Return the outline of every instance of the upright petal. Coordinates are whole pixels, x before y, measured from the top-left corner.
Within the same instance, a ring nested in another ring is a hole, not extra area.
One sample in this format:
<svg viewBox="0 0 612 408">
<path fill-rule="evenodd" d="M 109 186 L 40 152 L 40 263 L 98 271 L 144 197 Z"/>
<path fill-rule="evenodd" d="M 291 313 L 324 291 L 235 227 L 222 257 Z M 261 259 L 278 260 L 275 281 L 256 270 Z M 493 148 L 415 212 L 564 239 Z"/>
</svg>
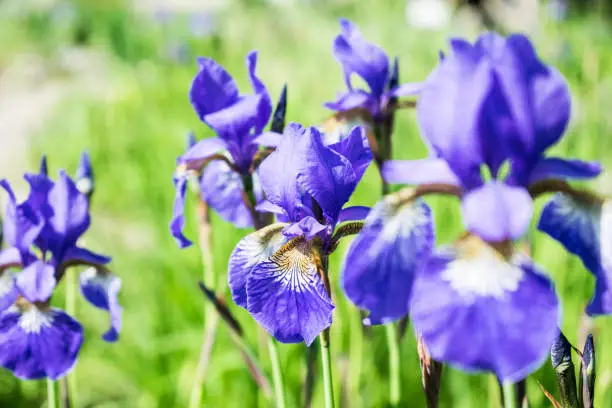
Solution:
<svg viewBox="0 0 612 408">
<path fill-rule="evenodd" d="M 533 204 L 530 195 L 524 188 L 508 186 L 498 182 L 490 182 L 470 192 L 463 197 L 462 204 L 462 211 L 465 225 L 469 231 L 490 242 L 499 242 L 507 240 L 517 240 L 528 230 L 533 212 Z"/>
<path fill-rule="evenodd" d="M 320 223 L 312 216 L 307 216 L 296 222 L 289 225 L 283 229 L 283 234 L 288 238 L 304 237 L 305 239 L 309 241 L 313 239 L 320 233 L 325 230 L 326 230 L 327 226 Z"/>
<path fill-rule="evenodd" d="M 69 372 L 75 363 L 83 341 L 83 328 L 77 321 L 59 309 L 42 310 L 30 304 L 24 311 L 14 308 L 0 314 L 0 365 L 9 370 L 17 377 L 21 379 L 39 379 L 47 377 L 53 380 L 57 380 Z"/>
<path fill-rule="evenodd" d="M 185 174 L 181 177 L 174 177 L 175 193 L 173 208 L 172 218 L 169 225 L 171 233 L 180 249 L 192 245 L 191 241 L 184 236 L 183 231 L 185 225 L 184 210 L 186 189 L 187 187 L 187 178 Z"/>
<path fill-rule="evenodd" d="M 257 265 L 248 276 L 246 289 L 248 302 L 247 309 L 261 326 L 278 340 L 285 343 L 296 343 L 304 341 L 309 346 L 320 333 L 331 325 L 334 307 L 318 273 L 312 248 L 308 242 L 300 237 L 289 242 L 269 258 Z"/>
<path fill-rule="evenodd" d="M 259 106 L 259 109 L 257 117 L 257 129 L 256 133 L 261 133 L 268 122 L 272 113 L 272 103 L 266 87 L 260 79 L 256 75 L 257 58 L 258 54 L 257 51 L 252 51 L 247 54 L 246 59 L 250 82 L 254 92 L 262 97 L 262 102 Z"/>
<path fill-rule="evenodd" d="M 336 143 L 327 146 L 349 160 L 358 180 L 360 180 L 372 160 L 373 156 L 369 146 L 368 139 L 365 129 L 361 126 L 353 128 L 349 133 L 348 136 Z"/>
<path fill-rule="evenodd" d="M 52 245 L 54 251 L 63 251 L 64 248 L 75 244 L 78 238 L 88 229 L 90 221 L 88 200 L 84 195 L 79 192 L 75 184 L 68 176 L 65 172 L 61 171 L 58 180 L 51 189 L 49 193 L 49 201 L 54 213 L 50 223 L 56 235 L 55 241 Z"/>
<path fill-rule="evenodd" d="M 560 310 L 554 288 L 551 283 L 528 258 L 516 254 L 509 260 L 475 236 L 468 236 L 452 249 L 438 253 L 432 257 L 425 271 L 418 275 L 414 285 L 411 306 L 411 316 L 416 332 L 421 334 L 433 358 L 456 366 L 467 371 L 493 371 L 501 381 L 515 382 L 524 378 L 537 369 L 546 359 L 551 345 L 559 333 Z"/>
<path fill-rule="evenodd" d="M 55 271 L 54 267 L 42 261 L 38 260 L 28 266 L 17 276 L 16 285 L 21 295 L 31 302 L 45 302 L 50 298 L 56 285 Z"/>
<path fill-rule="evenodd" d="M 248 235 L 239 242 L 233 251 L 229 259 L 228 274 L 229 286 L 235 303 L 242 307 L 247 308 L 247 298 L 246 285 L 248 276 L 256 266 L 274 254 L 284 244 L 289 240 L 282 233 L 282 229 L 287 225 L 282 223 L 278 223 L 263 228 Z"/>
<path fill-rule="evenodd" d="M 80 278 L 80 284 L 81 292 L 87 301 L 96 307 L 105 310 L 109 312 L 111 321 L 111 328 L 103 335 L 103 339 L 109 342 L 113 342 L 117 341 L 122 327 L 122 312 L 123 310 L 118 301 L 118 296 L 121 286 L 121 279 L 105 270 L 102 270 L 92 267 L 81 273 Z"/>
<path fill-rule="evenodd" d="M 201 191 L 202 197 L 223 219 L 239 228 L 246 228 L 251 227 L 253 223 L 251 211 L 247 208 L 243 199 L 244 187 L 241 176 L 232 170 L 225 162 L 216 160 L 210 163 L 205 169 L 202 175 L 201 182 Z"/>
<path fill-rule="evenodd" d="M 78 190 L 83 194 L 89 198 L 93 192 L 94 188 L 94 179 L 93 170 L 88 152 L 84 151 L 81 156 L 77 169 L 76 176 L 76 185 Z"/>
<path fill-rule="evenodd" d="M 366 220 L 364 227 L 352 243 L 343 265 L 342 282 L 343 288 L 349 299 L 359 307 L 369 311 L 370 315 L 366 320 L 366 324 L 377 324 L 389 322 L 407 315 L 412 287 L 415 276 L 426 264 L 435 243 L 433 223 L 430 208 L 423 202 L 400 203 L 398 194 L 388 196 L 374 207 Z"/>
<path fill-rule="evenodd" d="M 234 81 L 224 68 L 215 61 L 209 58 L 198 58 L 198 63 L 199 71 L 193 80 L 189 94 L 189 99 L 196 112 L 201 120 L 205 121 L 205 116 L 211 113 L 224 109 L 237 101 L 239 95 L 237 86 Z"/>
<path fill-rule="evenodd" d="M 4 188 L 9 196 L 4 221 L 3 230 L 2 230 L 4 238 L 9 245 L 17 248 L 21 251 L 28 251 L 30 247 L 42 230 L 44 226 L 44 221 L 27 202 L 18 205 L 14 194 L 9 184 L 6 180 L 0 180 L 0 186 Z"/>
</svg>

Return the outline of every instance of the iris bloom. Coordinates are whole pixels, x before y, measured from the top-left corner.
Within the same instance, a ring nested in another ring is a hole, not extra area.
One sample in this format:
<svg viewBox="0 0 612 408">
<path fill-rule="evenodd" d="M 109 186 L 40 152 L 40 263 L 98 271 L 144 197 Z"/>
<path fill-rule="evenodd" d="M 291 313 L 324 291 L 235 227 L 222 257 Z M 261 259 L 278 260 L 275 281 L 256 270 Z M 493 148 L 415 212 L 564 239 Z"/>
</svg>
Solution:
<svg viewBox="0 0 612 408">
<path fill-rule="evenodd" d="M 252 214 L 243 199 L 244 191 L 249 190 L 259 197 L 260 189 L 256 180 L 253 186 L 243 184 L 247 180 L 251 180 L 253 161 L 259 147 L 257 137 L 261 135 L 272 114 L 272 106 L 267 89 L 255 73 L 257 58 L 257 53 L 253 51 L 246 56 L 246 63 L 253 94 L 241 95 L 234 80 L 223 67 L 210 58 L 198 58 L 199 71 L 194 79 L 189 94 L 190 101 L 200 119 L 217 133 L 217 137 L 204 139 L 198 142 L 177 159 L 177 170 L 174 176 L 176 193 L 170 230 L 181 249 L 192 244 L 183 234 L 184 222 L 183 210 L 188 174 L 203 172 L 201 179 L 201 197 L 224 219 L 241 228 L 253 226 Z"/>
<path fill-rule="evenodd" d="M 355 303 L 371 312 L 370 321 L 381 322 L 396 319 L 409 310 L 415 329 L 423 338 L 433 358 L 473 371 L 480 370 L 493 371 L 501 381 L 514 381 L 524 378 L 542 363 L 559 331 L 560 309 L 554 287 L 547 276 L 528 256 L 517 249 L 514 243 L 523 237 L 529 227 L 533 213 L 533 197 L 556 189 L 571 190 L 565 180 L 593 178 L 600 173 L 598 164 L 546 156 L 546 150 L 561 139 L 569 120 L 570 97 L 567 85 L 560 73 L 540 61 L 528 39 L 518 34 L 505 38 L 490 33 L 482 35 L 474 45 L 462 40 L 451 40 L 451 51 L 428 78 L 417 105 L 418 122 L 423 136 L 430 149 L 430 158 L 419 160 L 387 163 L 382 171 L 387 182 L 417 185 L 414 190 L 404 190 L 383 200 L 371 213 L 349 252 L 343 278 L 345 292 Z M 417 199 L 429 193 L 449 194 L 460 197 L 466 233 L 453 244 L 433 251 L 433 231 L 429 209 Z M 540 223 L 562 225 L 561 220 L 544 211 Z M 575 232 L 569 232 L 565 239 L 575 239 Z"/>
<path fill-rule="evenodd" d="M 24 202 L 19 204 L 7 180 L 0 181 L 1 185 L 8 194 L 8 202 L 4 224 L 5 241 L 9 246 L 0 252 L 0 364 L 21 379 L 58 378 L 66 374 L 75 363 L 83 340 L 83 329 L 80 323 L 63 311 L 50 305 L 52 294 L 69 267 L 77 265 L 88 265 L 93 267 L 81 275 L 81 291 L 86 299 L 95 306 L 110 311 L 111 327 L 102 337 L 109 342 L 117 341 L 121 327 L 121 308 L 118 303 L 117 296 L 121 283 L 120 279 L 109 272 L 105 265 L 111 261 L 108 257 L 94 253 L 78 245 L 77 241 L 88 228 L 90 221 L 87 198 L 77 190 L 76 184 L 62 171 L 56 183 L 51 180 L 43 173 L 24 175 L 30 186 L 30 194 Z"/>
<path fill-rule="evenodd" d="M 315 128 L 308 128 L 292 123 L 287 126 L 282 136 L 267 142 L 278 147 L 259 167 L 260 180 L 267 199 L 258 205 L 257 210 L 276 214 L 279 222 L 252 233 L 240 241 L 232 253 L 229 263 L 229 285 L 235 302 L 246 309 L 268 332 L 281 342 L 291 343 L 304 341 L 308 345 L 331 324 L 333 305 L 321 275 L 322 266 L 337 243 L 338 235 L 333 236 L 337 225 L 342 222 L 362 219 L 370 209 L 363 207 L 350 207 L 343 209 L 372 158 L 364 130 L 358 126 L 341 140 L 329 140 Z"/>
</svg>

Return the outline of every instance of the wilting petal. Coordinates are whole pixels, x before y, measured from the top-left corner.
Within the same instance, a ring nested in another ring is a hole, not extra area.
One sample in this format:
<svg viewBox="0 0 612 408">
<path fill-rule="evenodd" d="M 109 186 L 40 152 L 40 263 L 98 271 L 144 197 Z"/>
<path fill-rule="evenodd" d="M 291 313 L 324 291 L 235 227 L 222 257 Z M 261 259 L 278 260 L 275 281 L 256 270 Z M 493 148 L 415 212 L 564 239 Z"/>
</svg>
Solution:
<svg viewBox="0 0 612 408">
<path fill-rule="evenodd" d="M 67 247 L 75 244 L 78 238 L 86 231 L 90 224 L 89 207 L 88 201 L 85 195 L 81 194 L 76 187 L 75 183 L 71 180 L 65 172 L 61 171 L 59 179 L 50 190 L 49 195 L 49 201 L 53 210 L 53 216 L 50 220 L 50 222 L 55 234 L 55 238 L 51 244 L 51 248 L 56 256 Z"/>
<path fill-rule="evenodd" d="M 341 211 L 337 222 L 339 223 L 347 221 L 351 221 L 362 220 L 366 218 L 371 211 L 371 207 L 359 206 L 353 206 L 345 208 Z"/>
<path fill-rule="evenodd" d="M 278 223 L 263 228 L 248 235 L 240 241 L 233 251 L 229 259 L 228 274 L 229 286 L 235 303 L 245 308 L 247 307 L 247 301 L 246 286 L 247 278 L 255 266 L 269 257 L 289 240 L 282 233 L 282 229 L 287 225 L 283 223 Z"/>
<path fill-rule="evenodd" d="M 118 294 L 121 287 L 121 279 L 113 274 L 106 272 L 102 272 L 95 268 L 89 268 L 80 274 L 80 282 L 81 292 L 88 302 L 98 308 L 108 311 L 110 315 L 111 323 L 110 329 L 103 335 L 103 339 L 109 342 L 117 341 L 122 328 L 122 308 L 119 304 L 118 299 Z"/>
<path fill-rule="evenodd" d="M 595 293 L 586 309 L 587 313 L 593 315 L 612 314 L 612 205 L 609 201 L 603 202 L 578 202 L 562 194 L 556 194 L 543 208 L 538 225 L 538 229 L 549 235 L 563 245 L 567 251 L 579 257 L 587 269 L 596 277 Z"/>
<path fill-rule="evenodd" d="M 283 229 L 283 233 L 286 237 L 290 238 L 303 237 L 307 240 L 310 241 L 322 231 L 326 229 L 325 225 L 319 223 L 315 218 L 311 216 L 307 216 L 299 221 L 300 222 L 293 223 Z"/>
<path fill-rule="evenodd" d="M 225 162 L 216 160 L 211 162 L 204 171 L 201 180 L 201 189 L 202 197 L 223 219 L 239 228 L 244 228 L 251 227 L 253 223 L 251 212 L 247 207 L 243 199 L 244 186 L 241 176 L 232 170 Z"/>
<path fill-rule="evenodd" d="M 21 251 L 28 251 L 30 247 L 42 230 L 44 226 L 44 221 L 34 210 L 27 201 L 17 206 L 16 198 L 9 184 L 6 180 L 0 180 L 0 186 L 5 189 L 9 196 L 6 211 L 2 233 L 6 241 L 9 245 L 17 248 Z"/>
<path fill-rule="evenodd" d="M 326 108 L 337 111 L 345 111 L 356 108 L 360 107 L 369 108 L 375 102 L 370 94 L 362 90 L 356 90 L 347 92 L 339 96 L 337 100 L 333 102 L 328 102 L 324 104 Z"/>
<path fill-rule="evenodd" d="M 601 165 L 597 162 L 586 162 L 578 160 L 570 160 L 559 158 L 544 158 L 537 162 L 534 168 L 529 175 L 529 185 L 545 179 L 590 179 L 596 177 L 601 173 L 602 169 Z"/>
<path fill-rule="evenodd" d="M 462 210 L 464 222 L 469 231 L 490 242 L 498 242 L 510 239 L 514 240 L 520 238 L 529 227 L 533 210 L 532 198 L 524 188 L 508 186 L 497 182 L 490 182 L 466 194 L 462 201 Z"/>
<path fill-rule="evenodd" d="M 0 314 L 0 365 L 9 370 L 17 377 L 21 379 L 39 379 L 47 377 L 56 380 L 68 373 L 75 363 L 83 341 L 83 328 L 77 321 L 59 309 L 41 310 L 31 305 L 27 310 L 21 311 L 15 308 Z"/>
<path fill-rule="evenodd" d="M 358 180 L 360 180 L 372 160 L 373 156 L 369 146 L 366 130 L 360 126 L 352 129 L 346 137 L 334 144 L 328 145 L 328 147 L 345 157 L 349 161 Z"/>
<path fill-rule="evenodd" d="M 179 165 L 185 165 L 187 170 L 200 170 L 201 167 L 204 160 L 214 154 L 226 149 L 226 142 L 217 137 L 212 137 L 201 140 L 187 150 L 183 155 L 179 157 L 177 161 Z"/>
<path fill-rule="evenodd" d="M 209 58 L 198 58 L 199 71 L 192 83 L 189 93 L 189 99 L 200 119 L 204 121 L 205 116 L 211 113 L 225 108 L 234 103 L 238 100 L 238 89 L 233 79 L 221 65 Z"/>
<path fill-rule="evenodd" d="M 176 192 L 174 201 L 172 218 L 170 222 L 170 231 L 180 249 L 192 245 L 191 241 L 184 236 L 183 231 L 185 225 L 184 210 L 186 189 L 187 187 L 187 178 L 186 175 L 179 177 L 174 179 L 175 189 Z"/>
<path fill-rule="evenodd" d="M 382 170 L 382 174 L 385 181 L 392 184 L 408 184 L 412 185 L 429 184 L 447 184 L 455 186 L 460 186 L 460 181 L 450 168 L 445 160 L 432 157 L 427 159 L 402 161 L 398 160 L 393 160 L 385 162 Z"/>
<path fill-rule="evenodd" d="M 349 299 L 359 307 L 368 310 L 370 314 L 366 321 L 367 324 L 385 323 L 405 316 L 408 312 L 410 295 L 415 276 L 427 262 L 435 243 L 433 223 L 429 207 L 424 202 L 413 202 L 400 205 L 396 195 L 388 196 L 373 208 L 365 223 L 364 227 L 352 243 L 343 266 L 342 280 L 343 288 Z"/>
<path fill-rule="evenodd" d="M 350 74 L 355 73 L 362 77 L 369 86 L 371 91 L 375 98 L 380 98 L 384 91 L 389 73 L 389 63 L 388 58 L 384 51 L 379 47 L 364 40 L 357 26 L 345 19 L 340 19 L 341 30 L 341 34 L 336 37 L 333 46 L 333 53 L 337 60 L 342 64 L 350 90 Z"/>
<path fill-rule="evenodd" d="M 18 275 L 16 281 L 16 285 L 21 295 L 23 295 L 29 302 L 44 302 L 50 298 L 56 285 L 55 271 L 54 267 L 42 261 L 36 261 L 25 268 Z"/>
<path fill-rule="evenodd" d="M 454 249 L 440 252 L 432 257 L 425 271 L 417 276 L 413 290 L 411 306 L 411 316 L 416 332 L 421 334 L 433 358 L 459 367 L 467 371 L 493 371 L 501 381 L 515 382 L 524 378 L 539 367 L 545 360 L 552 344 L 559 332 L 560 311 L 555 291 L 551 283 L 528 258 L 516 254 L 510 261 L 505 260 L 499 253 L 475 236 L 470 236 L 458 243 Z"/>
<path fill-rule="evenodd" d="M 0 271 L 0 313 L 4 312 L 7 309 L 13 305 L 19 296 L 19 292 L 16 285 L 15 280 L 15 274 L 9 271 Z"/>
<path fill-rule="evenodd" d="M 297 238 L 287 244 L 273 255 L 253 268 L 247 279 L 248 310 L 259 323 L 272 335 L 278 340 L 285 343 L 295 343 L 304 341 L 309 346 L 320 333 L 331 325 L 333 306 L 317 270 L 310 244 L 303 239 Z"/>
</svg>

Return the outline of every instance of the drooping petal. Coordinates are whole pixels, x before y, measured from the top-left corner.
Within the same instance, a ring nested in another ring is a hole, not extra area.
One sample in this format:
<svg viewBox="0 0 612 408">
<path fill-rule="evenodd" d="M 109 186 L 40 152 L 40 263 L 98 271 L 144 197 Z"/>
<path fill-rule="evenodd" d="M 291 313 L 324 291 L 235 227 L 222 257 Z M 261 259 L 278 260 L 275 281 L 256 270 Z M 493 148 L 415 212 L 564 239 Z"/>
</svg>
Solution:
<svg viewBox="0 0 612 408">
<path fill-rule="evenodd" d="M 17 299 L 19 295 L 19 291 L 17 288 L 15 280 L 15 274 L 10 271 L 3 270 L 5 271 L 0 271 L 0 313 L 4 312 L 7 309 L 13 305 Z"/>
<path fill-rule="evenodd" d="M 306 240 L 310 241 L 321 232 L 326 229 L 326 225 L 320 224 L 315 218 L 311 216 L 307 216 L 295 223 L 293 223 L 283 229 L 283 234 L 288 238 L 304 237 Z"/>
<path fill-rule="evenodd" d="M 464 222 L 469 231 L 490 242 L 500 242 L 506 240 L 514 240 L 519 238 L 528 230 L 533 212 L 533 203 L 529 194 L 524 188 L 508 186 L 495 181 L 486 184 L 466 194 L 462 201 L 462 210 Z"/>
<path fill-rule="evenodd" d="M 324 105 L 326 108 L 337 111 L 345 111 L 350 110 L 356 108 L 372 108 L 376 102 L 370 94 L 363 90 L 354 90 L 356 91 L 351 91 L 341 94 L 336 101 L 332 102 L 326 102 Z"/>
<path fill-rule="evenodd" d="M 545 179 L 590 179 L 596 177 L 601 173 L 602 169 L 601 165 L 597 162 L 586 162 L 578 160 L 570 160 L 554 157 L 550 157 L 539 160 L 529 175 L 529 183 L 532 184 Z"/>
<path fill-rule="evenodd" d="M 21 295 L 31 302 L 44 302 L 50 298 L 56 285 L 55 270 L 53 266 L 39 260 L 30 264 L 19 273 L 16 280 L 16 285 Z"/>
<path fill-rule="evenodd" d="M 88 229 L 90 221 L 89 208 L 89 204 L 86 196 L 80 193 L 75 184 L 65 172 L 61 171 L 58 180 L 51 189 L 49 193 L 49 202 L 53 210 L 53 217 L 49 220 L 55 234 L 53 241 L 50 245 L 56 256 L 66 248 L 75 244 L 78 238 Z"/>
<path fill-rule="evenodd" d="M 412 185 L 429 184 L 447 184 L 455 186 L 460 186 L 460 181 L 450 168 L 445 160 L 438 158 L 432 157 L 419 160 L 391 160 L 384 163 L 382 170 L 382 174 L 385 181 L 392 184 L 408 184 Z"/>
<path fill-rule="evenodd" d="M 424 87 L 424 83 L 404 83 L 392 89 L 389 93 L 389 97 L 400 97 L 413 96 L 417 95 L 423 91 Z"/>
<path fill-rule="evenodd" d="M 247 299 L 246 286 L 247 278 L 256 266 L 274 254 L 284 244 L 289 240 L 282 233 L 282 229 L 287 225 L 283 223 L 278 223 L 263 228 L 248 235 L 240 241 L 233 251 L 229 259 L 228 276 L 229 286 L 235 303 L 242 307 L 247 308 Z"/>
<path fill-rule="evenodd" d="M 209 58 L 198 58 L 198 63 L 199 71 L 193 80 L 189 94 L 189 99 L 196 112 L 201 120 L 205 121 L 205 116 L 211 113 L 226 108 L 237 101 L 239 95 L 237 86 L 232 78 L 223 67 L 213 60 Z"/>
<path fill-rule="evenodd" d="M 345 292 L 351 301 L 361 308 L 370 311 L 370 316 L 366 319 L 366 324 L 377 324 L 389 322 L 407 315 L 412 287 L 415 276 L 426 264 L 435 243 L 433 223 L 430 208 L 424 202 L 413 202 L 400 204 L 397 195 L 390 195 L 376 205 L 366 219 L 364 227 L 352 243 L 344 263 L 342 277 L 342 284 Z"/>
<path fill-rule="evenodd" d="M 202 197 L 223 219 L 239 228 L 247 228 L 253 226 L 253 221 L 252 216 L 243 199 L 244 186 L 241 176 L 232 170 L 225 162 L 216 160 L 210 163 L 205 169 L 202 175 L 201 182 L 201 193 Z"/>
<path fill-rule="evenodd" d="M 595 276 L 596 282 L 594 295 L 586 309 L 587 313 L 591 315 L 612 314 L 612 204 L 608 201 L 602 202 L 579 202 L 563 194 L 556 194 L 543 208 L 537 228 L 562 244 L 567 251 L 579 257 L 587 269 Z"/>
<path fill-rule="evenodd" d="M 358 74 L 369 86 L 371 92 L 375 98 L 380 98 L 384 91 L 389 74 L 389 62 L 386 53 L 379 47 L 364 40 L 357 26 L 345 19 L 340 19 L 341 34 L 336 37 L 333 46 L 333 53 L 337 60 L 342 64 L 345 74 L 347 83 L 350 90 L 350 75 L 354 73 Z"/>
<path fill-rule="evenodd" d="M 187 178 L 185 174 L 181 177 L 174 177 L 175 195 L 172 218 L 169 225 L 171 233 L 180 249 L 181 248 L 185 248 L 193 244 L 191 241 L 184 236 L 183 231 L 185 225 L 184 210 L 186 189 L 187 187 Z"/>
<path fill-rule="evenodd" d="M 352 129 L 346 137 L 336 143 L 329 145 L 329 148 L 340 154 L 349 161 L 358 180 L 360 180 L 372 160 L 373 156 L 369 146 L 366 130 L 360 126 Z"/>
<path fill-rule="evenodd" d="M 201 140 L 191 147 L 181 156 L 177 160 L 177 164 L 185 166 L 185 170 L 195 170 L 200 171 L 202 165 L 207 158 L 214 154 L 226 149 L 226 142 L 217 137 L 212 137 Z"/>
<path fill-rule="evenodd" d="M 546 359 L 552 344 L 559 332 L 560 311 L 557 298 L 552 284 L 527 257 L 516 254 L 508 261 L 495 250 L 475 236 L 469 236 L 452 249 L 434 254 L 425 271 L 417 276 L 413 290 L 411 305 L 411 316 L 416 332 L 422 335 L 433 359 L 454 365 L 466 371 L 493 371 L 501 381 L 515 382 L 524 378 L 539 367 Z"/>
<path fill-rule="evenodd" d="M 284 343 L 296 343 L 304 341 L 309 346 L 320 333 L 331 325 L 333 305 L 319 276 L 310 244 L 305 240 L 298 238 L 291 241 L 269 258 L 258 264 L 247 277 L 247 309 L 261 326 L 278 340 Z"/>
<path fill-rule="evenodd" d="M 121 286 L 121 279 L 113 274 L 91 267 L 80 274 L 80 284 L 81 292 L 87 301 L 98 308 L 108 311 L 110 315 L 111 325 L 110 329 L 103 335 L 103 339 L 109 342 L 114 342 L 118 340 L 122 325 L 122 312 L 123 310 L 118 301 L 118 296 Z"/>
<path fill-rule="evenodd" d="M 83 328 L 78 322 L 64 312 L 58 309 L 41 310 L 31 305 L 26 310 L 20 311 L 17 307 L 0 314 L 0 365 L 9 370 L 19 379 L 39 379 L 47 377 L 53 380 L 57 380 L 69 372 L 75 363 L 83 341 Z"/>
<path fill-rule="evenodd" d="M 4 188 L 9 195 L 2 233 L 6 241 L 9 245 L 17 248 L 22 252 L 27 251 L 43 229 L 44 225 L 44 220 L 34 210 L 27 201 L 18 205 L 14 194 L 9 184 L 6 180 L 0 180 L 0 186 Z"/>
<path fill-rule="evenodd" d="M 268 213 L 272 213 L 278 215 L 282 215 L 286 216 L 286 214 L 285 210 L 281 207 L 267 200 L 262 200 L 261 202 L 256 205 L 255 210 L 259 212 Z"/>
<path fill-rule="evenodd" d="M 372 208 L 363 206 L 352 206 L 343 209 L 340 213 L 338 219 L 338 223 L 349 221 L 364 220 L 369 214 Z"/>
</svg>

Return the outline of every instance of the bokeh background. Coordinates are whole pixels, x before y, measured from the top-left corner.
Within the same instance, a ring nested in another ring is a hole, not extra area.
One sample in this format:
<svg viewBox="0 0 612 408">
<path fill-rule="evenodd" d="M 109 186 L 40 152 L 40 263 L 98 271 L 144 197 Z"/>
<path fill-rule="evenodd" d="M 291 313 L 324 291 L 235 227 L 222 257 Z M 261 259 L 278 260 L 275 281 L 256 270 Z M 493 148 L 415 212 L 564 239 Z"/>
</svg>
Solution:
<svg viewBox="0 0 612 408">
<path fill-rule="evenodd" d="M 283 84 L 288 83 L 288 120 L 317 125 L 330 114 L 321 106 L 344 88 L 341 70 L 331 54 L 331 44 L 338 31 L 338 17 L 348 17 L 360 26 L 365 36 L 399 58 L 401 81 L 422 81 L 435 64 L 450 35 L 474 36 L 489 24 L 497 24 L 500 30 L 529 32 L 546 62 L 557 66 L 569 80 L 573 97 L 573 116 L 567 135 L 554 151 L 560 154 L 612 164 L 612 28 L 607 1 L 490 1 L 485 18 L 468 6 L 456 10 L 457 2 L 429 0 L 192 1 L 116 0 L 66 0 L 50 1 L 0 0 L 0 174 L 24 192 L 23 172 L 36 170 L 42 153 L 47 154 L 51 173 L 63 168 L 74 173 L 81 150 L 90 151 L 96 176 L 91 228 L 86 238 L 90 248 L 113 255 L 113 269 L 123 280 L 124 331 L 118 344 L 107 344 L 99 338 L 107 326 L 107 316 L 79 300 L 77 316 L 86 328 L 86 341 L 76 370 L 80 407 L 186 407 L 202 339 L 204 298 L 196 285 L 203 273 L 197 248 L 180 251 L 167 231 L 173 197 L 172 176 L 176 157 L 184 150 L 186 133 L 192 129 L 199 139 L 212 134 L 196 117 L 186 96 L 196 69 L 195 56 L 210 56 L 222 63 L 244 89 L 248 89 L 244 57 L 252 48 L 260 51 L 258 72 L 276 100 Z M 337 281 L 346 241 L 331 259 L 336 307 L 332 334 L 336 397 L 343 407 L 385 407 L 388 383 L 384 328 L 374 326 L 363 340 L 359 314 L 342 295 Z M 588 330 L 595 334 L 598 369 L 595 406 L 612 407 L 612 318 L 588 319 L 581 313 L 593 289 L 593 280 L 580 263 L 549 238 L 535 232 L 531 240 L 534 258 L 554 276 L 564 309 L 563 331 L 580 349 Z M 203 391 L 204 407 L 238 407 L 271 406 L 260 394 L 223 325 L 219 329 Z M 491 375 L 469 375 L 447 368 L 443 378 L 440 407 L 497 407 L 500 403 L 497 382 Z M 0 370 L 0 407 L 38 407 L 45 403 L 45 382 L 19 382 L 8 373 Z M 401 348 L 403 406 L 424 407 L 414 335 L 409 327 Z M 289 407 L 302 406 L 302 385 L 305 372 L 305 345 L 282 345 L 281 354 Z M 394 145 L 395 158 L 420 158 L 426 153 L 417 131 L 414 112 L 404 110 L 397 115 Z M 214 216 L 215 274 L 225 283 L 227 259 L 236 242 L 249 231 L 236 229 Z M 450 242 L 461 230 L 456 201 L 441 199 L 433 201 L 440 242 Z M 548 362 L 527 381 L 532 407 L 550 407 L 537 382 L 556 394 L 554 375 Z M 371 167 L 351 203 L 370 206 L 378 200 L 379 183 L 375 169 Z M 260 351 L 264 369 L 270 374 L 266 350 L 249 315 L 234 305 L 229 305 L 246 330 L 247 341 Z M 590 187 L 612 195 L 612 177 L 606 172 Z M 313 408 L 322 406 L 322 384 L 316 380 Z M 189 216 L 189 236 L 196 237 L 195 216 Z M 60 308 L 64 302 L 61 286 L 52 302 Z M 196 207 L 190 202 L 186 213 L 193 214 Z"/>
</svg>

